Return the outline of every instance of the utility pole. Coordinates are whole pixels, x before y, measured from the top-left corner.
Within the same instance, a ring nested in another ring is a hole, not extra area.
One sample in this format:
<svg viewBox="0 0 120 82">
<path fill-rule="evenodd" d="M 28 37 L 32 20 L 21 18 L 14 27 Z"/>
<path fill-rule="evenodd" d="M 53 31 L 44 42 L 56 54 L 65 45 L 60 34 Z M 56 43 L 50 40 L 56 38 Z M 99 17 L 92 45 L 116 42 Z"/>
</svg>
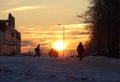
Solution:
<svg viewBox="0 0 120 82">
<path fill-rule="evenodd" d="M 65 39 L 65 29 L 64 25 L 60 24 L 57 25 L 62 25 L 63 29 L 63 57 L 64 55 L 64 51 Z"/>
</svg>

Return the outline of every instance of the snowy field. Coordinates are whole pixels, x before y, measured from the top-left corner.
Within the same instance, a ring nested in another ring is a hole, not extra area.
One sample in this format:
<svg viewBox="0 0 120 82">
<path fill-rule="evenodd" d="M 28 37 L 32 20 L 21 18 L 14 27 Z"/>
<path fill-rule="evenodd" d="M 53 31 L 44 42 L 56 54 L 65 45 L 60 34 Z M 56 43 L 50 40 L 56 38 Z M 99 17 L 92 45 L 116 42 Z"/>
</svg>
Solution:
<svg viewBox="0 0 120 82">
<path fill-rule="evenodd" d="M 87 57 L 82 61 L 77 60 L 79 59 L 73 58 L 58 58 L 40 57 L 31 57 L 27 56 L 15 57 L 5 57 L 1 56 L 0 59 L 0 82 L 120 82 L 120 59 L 115 59 L 103 57 L 95 57 L 89 56 L 91 57 Z"/>
</svg>

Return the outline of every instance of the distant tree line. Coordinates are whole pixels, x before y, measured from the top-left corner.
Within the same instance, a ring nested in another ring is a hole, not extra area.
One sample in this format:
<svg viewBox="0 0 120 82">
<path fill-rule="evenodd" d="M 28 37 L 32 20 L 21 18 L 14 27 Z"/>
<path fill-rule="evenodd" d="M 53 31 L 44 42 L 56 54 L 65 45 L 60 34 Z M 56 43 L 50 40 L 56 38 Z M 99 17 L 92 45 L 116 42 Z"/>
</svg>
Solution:
<svg viewBox="0 0 120 82">
<path fill-rule="evenodd" d="M 91 49 L 93 50 L 90 50 L 94 52 L 97 51 L 96 54 L 97 55 L 105 55 L 111 57 L 119 58 L 120 57 L 119 53 L 120 45 L 120 0 L 91 0 L 91 5 L 88 10 L 84 16 L 85 20 L 85 22 L 87 22 L 91 23 L 90 29 L 91 31 L 91 41 L 90 41 L 88 46 L 88 50 Z M 90 48 L 91 47 L 93 48 Z"/>
</svg>

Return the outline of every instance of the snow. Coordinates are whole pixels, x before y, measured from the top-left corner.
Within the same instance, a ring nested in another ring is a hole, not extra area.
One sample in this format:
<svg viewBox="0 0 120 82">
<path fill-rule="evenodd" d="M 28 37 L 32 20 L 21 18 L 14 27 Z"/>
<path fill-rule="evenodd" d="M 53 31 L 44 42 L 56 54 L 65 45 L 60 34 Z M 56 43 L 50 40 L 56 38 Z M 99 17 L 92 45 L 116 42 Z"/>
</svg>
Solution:
<svg viewBox="0 0 120 82">
<path fill-rule="evenodd" d="M 57 58 L 41 57 L 23 56 L 9 57 L 1 56 L 0 59 L 0 82 L 120 82 L 120 61 L 119 59 L 115 59 L 104 57 L 89 56 L 83 59 L 83 61 L 80 61 L 76 58 L 70 58 L 64 57 L 66 58 L 61 57 Z"/>
</svg>

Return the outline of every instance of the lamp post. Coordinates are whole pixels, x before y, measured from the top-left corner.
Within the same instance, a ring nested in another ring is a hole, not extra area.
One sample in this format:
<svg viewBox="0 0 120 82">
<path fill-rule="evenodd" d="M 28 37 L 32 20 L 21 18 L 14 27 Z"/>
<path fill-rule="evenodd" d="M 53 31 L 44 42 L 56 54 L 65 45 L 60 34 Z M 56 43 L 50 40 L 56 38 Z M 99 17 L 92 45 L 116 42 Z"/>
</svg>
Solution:
<svg viewBox="0 0 120 82">
<path fill-rule="evenodd" d="M 60 24 L 57 25 L 62 25 L 63 27 L 63 57 L 64 55 L 64 51 L 65 39 L 65 29 L 64 25 Z"/>
</svg>

